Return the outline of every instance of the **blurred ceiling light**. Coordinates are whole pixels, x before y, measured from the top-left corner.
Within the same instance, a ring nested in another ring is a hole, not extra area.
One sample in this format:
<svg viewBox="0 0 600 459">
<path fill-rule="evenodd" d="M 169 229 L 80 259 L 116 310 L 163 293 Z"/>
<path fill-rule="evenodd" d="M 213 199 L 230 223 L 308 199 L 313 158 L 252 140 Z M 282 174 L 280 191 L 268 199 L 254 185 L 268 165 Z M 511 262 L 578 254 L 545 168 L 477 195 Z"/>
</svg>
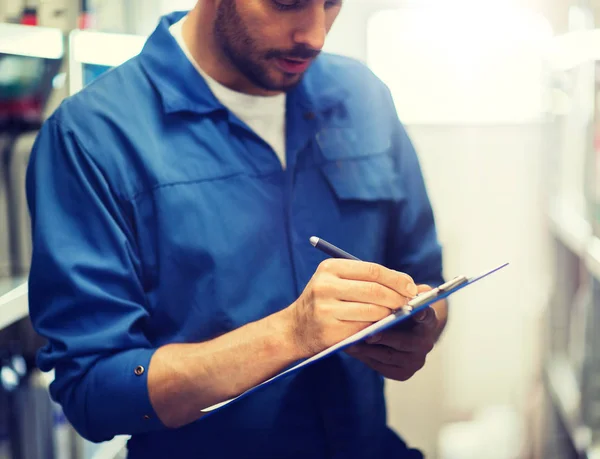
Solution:
<svg viewBox="0 0 600 459">
<path fill-rule="evenodd" d="M 540 118 L 544 103 L 542 89 L 543 55 L 553 35 L 552 27 L 546 18 L 532 11 L 518 7 L 493 5 L 467 0 L 452 5 L 429 2 L 416 6 L 378 12 L 371 18 L 368 30 L 368 64 L 390 87 L 402 118 L 409 123 L 464 124 L 531 122 Z"/>
</svg>

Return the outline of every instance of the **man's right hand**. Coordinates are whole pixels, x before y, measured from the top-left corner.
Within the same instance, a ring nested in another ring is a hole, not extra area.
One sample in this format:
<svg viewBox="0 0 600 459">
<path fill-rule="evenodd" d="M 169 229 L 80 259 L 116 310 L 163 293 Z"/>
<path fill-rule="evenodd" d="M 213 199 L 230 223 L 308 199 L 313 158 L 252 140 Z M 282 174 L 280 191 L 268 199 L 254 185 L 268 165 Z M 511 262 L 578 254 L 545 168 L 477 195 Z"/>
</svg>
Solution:
<svg viewBox="0 0 600 459">
<path fill-rule="evenodd" d="M 289 307 L 258 321 L 249 323 L 233 331 L 201 343 L 168 344 L 158 349 L 152 357 L 148 374 L 148 389 L 152 405 L 162 422 L 168 427 L 177 428 L 197 420 L 204 409 L 239 395 L 270 378 L 299 359 L 309 357 L 348 337 L 405 305 L 417 292 L 412 279 L 408 276 L 371 263 L 334 259 L 329 259 L 321 264 L 300 297 Z"/>
<path fill-rule="evenodd" d="M 305 358 L 314 355 L 389 315 L 394 311 L 406 305 L 408 301 L 416 296 L 418 290 L 412 278 L 406 274 L 391 270 L 380 265 L 365 262 L 337 259 L 329 259 L 322 262 L 300 297 L 287 309 L 291 316 L 293 329 L 292 334 L 300 352 Z"/>
</svg>

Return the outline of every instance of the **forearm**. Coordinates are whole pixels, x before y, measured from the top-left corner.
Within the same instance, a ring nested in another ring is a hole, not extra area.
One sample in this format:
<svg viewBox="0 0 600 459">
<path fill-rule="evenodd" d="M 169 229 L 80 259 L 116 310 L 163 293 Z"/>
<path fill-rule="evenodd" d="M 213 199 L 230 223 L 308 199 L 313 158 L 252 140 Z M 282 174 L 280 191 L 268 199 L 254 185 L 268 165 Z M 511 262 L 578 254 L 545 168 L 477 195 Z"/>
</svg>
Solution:
<svg viewBox="0 0 600 459">
<path fill-rule="evenodd" d="M 158 416 L 165 425 L 172 428 L 183 426 L 196 420 L 203 416 L 201 410 L 239 395 L 254 386 L 270 378 L 295 361 L 305 357 L 294 343 L 291 322 L 285 310 L 256 322 L 252 323 L 207 342 L 195 344 L 177 344 L 167 345 L 157 350 L 151 361 L 148 376 L 148 386 L 151 403 Z"/>
</svg>

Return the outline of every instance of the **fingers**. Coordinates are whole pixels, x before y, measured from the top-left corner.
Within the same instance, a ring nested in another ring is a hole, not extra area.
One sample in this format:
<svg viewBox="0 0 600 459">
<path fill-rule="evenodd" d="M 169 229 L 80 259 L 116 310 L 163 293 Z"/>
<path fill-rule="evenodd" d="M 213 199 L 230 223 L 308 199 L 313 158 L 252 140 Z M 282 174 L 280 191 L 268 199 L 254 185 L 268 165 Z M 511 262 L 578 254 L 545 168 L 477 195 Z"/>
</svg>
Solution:
<svg viewBox="0 0 600 459">
<path fill-rule="evenodd" d="M 377 322 L 390 315 L 391 313 L 390 309 L 378 305 L 352 302 L 340 302 L 339 305 L 334 312 L 334 315 L 338 320 L 356 322 Z"/>
<path fill-rule="evenodd" d="M 341 279 L 354 280 L 376 283 L 386 287 L 407 298 L 413 298 L 419 291 L 412 278 L 406 274 L 395 271 L 374 263 L 360 262 L 351 260 L 329 259 L 321 263 L 319 269 L 334 274 Z"/>
<path fill-rule="evenodd" d="M 392 328 L 368 338 L 365 342 L 369 345 L 379 345 L 386 346 L 396 351 L 403 352 L 423 352 L 427 353 L 431 351 L 435 344 L 436 331 L 438 322 L 434 310 L 428 311 L 427 314 L 428 317 L 425 322 L 419 323 L 409 330 L 395 329 Z"/>
<path fill-rule="evenodd" d="M 409 379 L 425 365 L 425 357 L 418 359 L 406 360 L 399 365 L 393 364 L 388 364 L 372 357 L 370 353 L 367 356 L 354 347 L 347 350 L 348 353 L 358 360 L 361 361 L 379 373 L 386 378 L 398 381 L 406 381 Z"/>
<path fill-rule="evenodd" d="M 390 330 L 376 336 L 372 339 L 368 340 L 366 345 L 374 346 L 375 345 L 388 348 L 393 352 L 406 352 L 411 353 L 415 352 L 430 353 L 434 346 L 434 339 L 420 333 L 407 333 L 402 331 Z"/>
<path fill-rule="evenodd" d="M 437 315 L 436 310 L 431 307 L 427 307 L 426 309 L 415 316 L 415 320 L 419 325 L 421 327 L 417 327 L 417 333 L 419 333 L 427 335 L 434 332 L 439 327 L 439 321 Z"/>
<path fill-rule="evenodd" d="M 414 322 L 423 327 L 427 331 L 436 329 L 438 325 L 438 321 L 436 311 L 432 307 L 428 307 L 423 310 L 418 312 L 413 317 Z"/>
<path fill-rule="evenodd" d="M 424 284 L 420 284 L 422 285 L 418 285 L 418 293 L 425 293 L 432 290 L 433 289 L 431 286 Z"/>
<path fill-rule="evenodd" d="M 374 361 L 372 363 L 364 362 L 380 374 L 385 378 L 396 381 L 404 382 L 409 380 L 418 370 L 412 371 L 406 368 L 389 366 L 384 365 Z"/>
<path fill-rule="evenodd" d="M 398 309 L 404 306 L 408 303 L 409 299 L 389 288 L 378 283 L 353 280 L 331 279 L 331 286 L 335 291 L 335 297 L 343 301 L 366 303 L 381 306 L 393 311 Z"/>
<path fill-rule="evenodd" d="M 422 285 L 418 285 L 418 293 L 420 294 L 428 292 L 432 290 L 431 286 L 424 284 L 420 284 Z M 414 318 L 417 322 L 421 322 L 426 316 L 426 311 L 423 311 L 416 314 L 415 314 Z"/>
</svg>

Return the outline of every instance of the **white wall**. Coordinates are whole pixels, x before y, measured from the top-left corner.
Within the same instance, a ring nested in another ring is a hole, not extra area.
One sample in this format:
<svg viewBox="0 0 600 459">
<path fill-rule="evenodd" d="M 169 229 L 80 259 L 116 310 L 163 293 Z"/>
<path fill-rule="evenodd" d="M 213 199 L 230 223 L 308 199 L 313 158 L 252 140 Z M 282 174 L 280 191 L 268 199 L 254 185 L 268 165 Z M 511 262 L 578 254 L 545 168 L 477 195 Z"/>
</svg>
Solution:
<svg viewBox="0 0 600 459">
<path fill-rule="evenodd" d="M 547 105 L 541 55 L 552 34 L 551 25 L 537 14 L 511 9 L 486 10 L 469 7 L 464 10 L 454 7 L 407 8 L 396 14 L 388 12 L 375 15 L 368 37 L 367 55 L 369 65 L 390 86 L 400 115 L 419 152 L 433 205 L 444 250 L 446 275 L 473 274 L 507 261 L 512 264 L 509 269 L 452 299 L 451 320 L 444 337 L 425 370 L 407 383 L 394 383 L 387 386 L 391 424 L 426 452 L 434 458 L 437 432 L 442 422 L 468 417 L 489 404 L 508 404 L 522 409 L 539 365 L 538 345 L 540 316 L 545 306 L 550 281 L 548 244 L 541 181 L 544 147 L 543 113 Z"/>
<path fill-rule="evenodd" d="M 517 9 L 501 8 L 469 8 L 464 11 L 446 7 L 433 10 L 426 8 L 408 8 L 393 12 L 387 11 L 376 14 L 372 19 L 368 40 L 369 65 L 384 81 L 389 82 L 395 98 L 400 117 L 408 124 L 478 124 L 526 123 L 539 120 L 544 104 L 540 82 L 542 71 L 541 51 L 552 35 L 551 26 L 542 16 Z"/>
<path fill-rule="evenodd" d="M 0 23 L 8 19 L 13 19 L 19 17 L 22 10 L 24 6 L 24 2 L 21 0 L 5 0 L 0 3 Z"/>
</svg>

